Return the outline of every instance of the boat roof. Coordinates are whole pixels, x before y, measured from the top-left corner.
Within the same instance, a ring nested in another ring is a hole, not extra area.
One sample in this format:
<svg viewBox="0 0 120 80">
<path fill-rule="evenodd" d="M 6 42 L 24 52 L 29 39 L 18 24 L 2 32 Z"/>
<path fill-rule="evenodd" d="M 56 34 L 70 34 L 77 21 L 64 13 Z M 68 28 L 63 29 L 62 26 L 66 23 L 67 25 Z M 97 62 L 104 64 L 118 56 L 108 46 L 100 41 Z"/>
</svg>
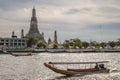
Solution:
<svg viewBox="0 0 120 80">
<path fill-rule="evenodd" d="M 108 63 L 110 61 L 97 61 L 95 62 L 49 62 L 49 64 L 97 64 L 104 63 Z"/>
</svg>

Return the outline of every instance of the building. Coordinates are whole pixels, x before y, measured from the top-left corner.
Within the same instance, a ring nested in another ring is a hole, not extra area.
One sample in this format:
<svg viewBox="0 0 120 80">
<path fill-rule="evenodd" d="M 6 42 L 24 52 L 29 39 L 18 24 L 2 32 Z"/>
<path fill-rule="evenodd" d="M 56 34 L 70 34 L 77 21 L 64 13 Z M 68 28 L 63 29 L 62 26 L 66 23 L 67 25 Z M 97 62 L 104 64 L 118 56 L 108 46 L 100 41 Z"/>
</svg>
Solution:
<svg viewBox="0 0 120 80">
<path fill-rule="evenodd" d="M 22 49 L 27 48 L 27 40 L 29 39 L 23 38 L 23 29 L 21 34 L 22 36 L 22 38 L 17 38 L 17 37 L 13 31 L 12 34 L 11 38 L 0 38 L 0 44 L 3 44 L 6 48 L 7 49 Z"/>
<path fill-rule="evenodd" d="M 36 15 L 36 11 L 34 7 L 32 10 L 32 15 L 30 23 L 30 28 L 28 34 L 25 36 L 29 37 L 33 37 L 38 39 L 44 42 L 45 42 L 44 37 L 44 33 L 41 34 L 38 29 L 38 24 Z"/>
<path fill-rule="evenodd" d="M 57 37 L 57 31 L 55 29 L 54 36 L 54 43 L 57 44 L 58 44 Z"/>
<path fill-rule="evenodd" d="M 77 38 L 74 39 L 66 40 L 65 39 L 64 43 L 69 43 L 67 44 L 71 43 L 75 43 L 76 40 L 81 40 Z"/>
<path fill-rule="evenodd" d="M 48 45 L 52 43 L 51 39 L 49 37 L 48 41 Z"/>
<path fill-rule="evenodd" d="M 24 30 L 22 28 L 21 33 L 21 38 L 24 38 Z"/>
<path fill-rule="evenodd" d="M 49 37 L 48 42 L 48 48 L 54 48 L 54 45 L 57 45 L 58 48 L 63 48 L 63 46 L 62 45 L 58 43 L 57 36 L 57 31 L 55 29 L 54 34 L 54 40 L 52 41 Z"/>
</svg>

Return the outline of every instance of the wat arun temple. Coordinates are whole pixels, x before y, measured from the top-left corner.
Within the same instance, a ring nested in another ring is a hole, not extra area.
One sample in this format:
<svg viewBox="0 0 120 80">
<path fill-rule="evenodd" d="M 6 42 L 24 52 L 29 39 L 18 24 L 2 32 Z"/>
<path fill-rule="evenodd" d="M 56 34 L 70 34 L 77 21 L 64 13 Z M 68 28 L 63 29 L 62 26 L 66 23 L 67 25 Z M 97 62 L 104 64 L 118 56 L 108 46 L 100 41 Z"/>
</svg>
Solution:
<svg viewBox="0 0 120 80">
<path fill-rule="evenodd" d="M 12 38 L 0 38 L 0 45 L 4 45 L 6 48 L 7 49 L 23 49 L 27 48 L 28 45 L 27 44 L 28 39 L 26 38 L 31 37 L 32 37 L 37 39 L 42 42 L 46 44 L 48 44 L 48 48 L 52 48 L 54 44 L 58 44 L 57 37 L 57 32 L 55 29 L 54 34 L 54 40 L 52 41 L 49 36 L 48 42 L 46 41 L 45 41 L 44 37 L 44 33 L 42 33 L 44 32 L 40 33 L 38 27 L 38 23 L 36 15 L 36 10 L 33 6 L 32 12 L 32 16 L 30 22 L 30 27 L 28 32 L 24 37 L 24 31 L 22 28 L 21 33 L 21 38 L 18 38 L 13 30 L 11 37 Z"/>
<path fill-rule="evenodd" d="M 43 42 L 45 42 L 44 35 L 43 31 L 42 33 L 39 32 L 38 27 L 38 23 L 36 15 L 36 11 L 34 7 L 32 10 L 32 15 L 30 23 L 30 28 L 28 34 L 25 36 L 29 37 L 33 37 L 38 39 L 42 41 Z"/>
</svg>

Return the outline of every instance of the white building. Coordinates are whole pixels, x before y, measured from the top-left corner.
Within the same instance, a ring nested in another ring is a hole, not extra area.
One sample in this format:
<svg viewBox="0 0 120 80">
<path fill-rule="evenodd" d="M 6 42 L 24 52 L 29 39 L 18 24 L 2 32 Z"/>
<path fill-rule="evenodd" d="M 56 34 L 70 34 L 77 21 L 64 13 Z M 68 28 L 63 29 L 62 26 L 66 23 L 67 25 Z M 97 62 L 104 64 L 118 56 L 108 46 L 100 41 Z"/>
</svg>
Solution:
<svg viewBox="0 0 120 80">
<path fill-rule="evenodd" d="M 0 38 L 0 43 L 4 45 L 6 48 L 7 49 L 13 49 L 14 47 L 14 49 L 18 48 L 19 49 L 28 47 L 27 46 L 27 39 L 25 38 Z"/>
<path fill-rule="evenodd" d="M 1 44 L 7 49 L 22 49 L 27 48 L 27 40 L 29 39 L 25 38 L 24 39 L 23 31 L 22 29 L 22 33 L 20 34 L 22 34 L 21 38 L 17 38 L 17 36 L 13 33 L 15 32 L 12 32 L 12 36 L 11 37 L 13 38 L 0 38 L 0 44 Z"/>
</svg>

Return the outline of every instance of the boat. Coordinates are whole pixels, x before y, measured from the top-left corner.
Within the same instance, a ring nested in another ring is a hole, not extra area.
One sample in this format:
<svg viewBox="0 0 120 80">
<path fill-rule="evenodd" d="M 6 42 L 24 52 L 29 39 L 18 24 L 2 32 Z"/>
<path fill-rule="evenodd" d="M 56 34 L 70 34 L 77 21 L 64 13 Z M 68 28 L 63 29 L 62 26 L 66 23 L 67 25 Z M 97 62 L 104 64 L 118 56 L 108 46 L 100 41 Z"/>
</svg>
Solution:
<svg viewBox="0 0 120 80">
<path fill-rule="evenodd" d="M 4 45 L 0 43 L 0 54 L 10 54 L 12 53 L 7 51 L 5 46 Z"/>
<path fill-rule="evenodd" d="M 10 54 L 12 53 L 5 50 L 0 49 L 0 54 Z"/>
<path fill-rule="evenodd" d="M 109 73 L 110 69 L 104 67 L 105 64 L 109 62 L 110 61 L 100 61 L 98 62 L 52 62 L 44 63 L 44 67 L 45 66 L 55 72 L 61 74 L 68 76 L 81 75 L 89 74 L 94 73 Z M 77 64 L 82 65 L 94 65 L 94 66 L 92 69 L 91 67 L 87 68 L 68 68 L 67 66 L 67 69 L 61 69 L 56 67 L 55 65 L 68 65 L 66 66 L 70 65 L 72 65 L 70 64 L 77 65 L 75 64 L 79 65 Z"/>
<path fill-rule="evenodd" d="M 52 53 L 64 53 L 65 51 L 65 49 L 63 49 L 59 48 L 61 49 L 47 49 L 47 52 Z"/>
<path fill-rule="evenodd" d="M 32 55 L 31 51 L 30 53 L 24 53 L 18 52 L 20 53 L 12 52 L 11 55 L 14 56 L 31 56 Z"/>
<path fill-rule="evenodd" d="M 35 48 L 35 50 L 34 48 L 32 52 L 35 53 L 46 52 L 46 49 L 40 48 Z"/>
</svg>

